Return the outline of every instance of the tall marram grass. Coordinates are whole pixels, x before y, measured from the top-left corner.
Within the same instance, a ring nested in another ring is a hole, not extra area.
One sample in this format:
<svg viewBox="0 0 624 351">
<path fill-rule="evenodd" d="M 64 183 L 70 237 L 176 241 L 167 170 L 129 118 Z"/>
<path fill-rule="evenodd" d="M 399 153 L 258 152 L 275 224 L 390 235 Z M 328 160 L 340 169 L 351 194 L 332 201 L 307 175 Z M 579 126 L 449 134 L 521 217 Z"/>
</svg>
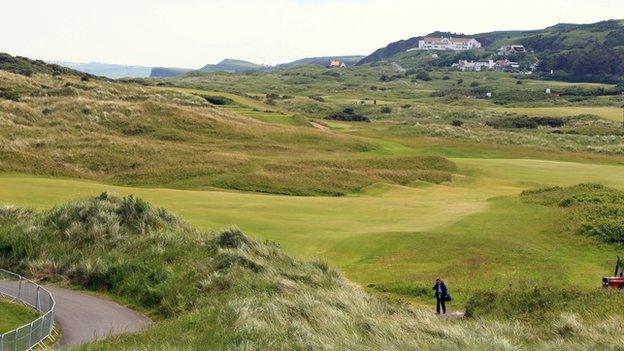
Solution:
<svg viewBox="0 0 624 351">
<path fill-rule="evenodd" d="M 105 341 L 82 346 L 83 350 L 522 350 L 576 350 L 624 348 L 624 341 L 619 332 L 624 326 L 624 321 L 618 317 L 608 317 L 601 321 L 586 321 L 576 315 L 564 314 L 538 325 L 510 320 L 471 319 L 460 321 L 439 319 L 426 312 L 380 299 L 367 293 L 322 262 L 304 262 L 285 255 L 276 244 L 256 242 L 234 228 L 218 234 L 196 230 L 165 210 L 154 207 L 135 197 L 120 198 L 104 194 L 97 197 L 63 205 L 39 213 L 8 206 L 0 210 L 0 265 L 38 279 L 70 282 L 89 289 L 106 291 L 154 313 L 159 321 L 150 329 L 138 335 L 117 336 Z"/>
</svg>

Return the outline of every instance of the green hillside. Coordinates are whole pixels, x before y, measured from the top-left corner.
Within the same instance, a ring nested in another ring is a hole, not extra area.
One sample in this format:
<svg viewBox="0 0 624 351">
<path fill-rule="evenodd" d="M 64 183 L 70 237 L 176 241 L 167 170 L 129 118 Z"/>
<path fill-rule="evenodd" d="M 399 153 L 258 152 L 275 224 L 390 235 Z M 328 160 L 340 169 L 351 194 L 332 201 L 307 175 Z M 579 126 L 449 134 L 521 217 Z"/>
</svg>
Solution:
<svg viewBox="0 0 624 351">
<path fill-rule="evenodd" d="M 175 77 L 191 71 L 193 71 L 191 69 L 179 68 L 156 67 L 153 67 L 150 72 L 149 77 L 152 78 L 160 78 Z"/>
<path fill-rule="evenodd" d="M 308 65 L 315 65 L 326 66 L 329 60 L 339 60 L 343 62 L 348 66 L 351 66 L 356 64 L 366 56 L 354 55 L 349 56 L 335 56 L 313 57 L 305 58 L 301 59 L 291 62 L 277 65 L 277 68 L 290 68 Z"/>
<path fill-rule="evenodd" d="M 37 73 L 53 75 L 68 74 L 84 77 L 88 77 L 89 74 L 77 72 L 78 71 L 55 64 L 50 64 L 40 60 L 34 60 L 27 58 L 18 56 L 14 56 L 4 53 L 0 53 L 0 70 L 1 70 L 25 76 L 31 76 Z"/>
<path fill-rule="evenodd" d="M 500 31 L 467 35 L 439 32 L 429 34 L 429 36 L 462 36 L 473 37 L 482 43 L 486 50 L 478 50 L 473 53 L 445 53 L 447 60 L 443 62 L 445 68 L 460 59 L 496 59 L 495 50 L 504 45 L 523 44 L 536 57 L 514 57 L 517 61 L 529 60 L 528 64 L 539 61 L 538 72 L 540 77 L 550 79 L 618 83 L 624 75 L 624 22 L 620 20 L 611 20 L 591 24 L 560 24 L 540 30 L 520 31 Z M 388 60 L 394 60 L 408 67 L 427 66 L 427 62 L 420 60 L 418 52 L 406 52 L 407 50 L 418 46 L 418 41 L 423 37 L 416 37 L 406 40 L 398 41 L 376 51 L 359 62 L 359 64 L 368 64 Z M 552 76 L 551 71 L 556 72 Z"/>
<path fill-rule="evenodd" d="M 205 72 L 219 72 L 240 73 L 250 71 L 255 71 L 260 70 L 262 66 L 257 64 L 241 60 L 225 59 L 217 64 L 209 64 L 201 68 L 200 71 Z"/>
</svg>

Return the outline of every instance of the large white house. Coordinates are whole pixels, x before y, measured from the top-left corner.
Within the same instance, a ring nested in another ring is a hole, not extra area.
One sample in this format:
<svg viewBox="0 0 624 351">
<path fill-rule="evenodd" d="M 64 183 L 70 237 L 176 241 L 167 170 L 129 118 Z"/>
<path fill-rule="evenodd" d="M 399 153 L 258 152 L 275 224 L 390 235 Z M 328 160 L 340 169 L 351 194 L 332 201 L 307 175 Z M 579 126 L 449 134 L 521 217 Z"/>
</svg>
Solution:
<svg viewBox="0 0 624 351">
<path fill-rule="evenodd" d="M 451 38 L 439 37 L 426 37 L 419 41 L 418 49 L 423 50 L 443 50 L 462 51 L 474 49 L 483 47 L 480 42 L 473 38 L 457 38 L 449 37 Z"/>
</svg>

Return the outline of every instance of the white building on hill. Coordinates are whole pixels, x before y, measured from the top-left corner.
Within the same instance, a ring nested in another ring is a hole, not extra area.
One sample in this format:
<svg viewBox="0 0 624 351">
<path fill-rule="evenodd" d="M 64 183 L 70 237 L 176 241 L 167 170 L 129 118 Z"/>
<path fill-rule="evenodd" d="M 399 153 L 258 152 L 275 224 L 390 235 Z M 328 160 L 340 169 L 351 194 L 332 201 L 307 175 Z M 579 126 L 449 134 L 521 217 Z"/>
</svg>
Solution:
<svg viewBox="0 0 624 351">
<path fill-rule="evenodd" d="M 437 37 L 425 37 L 424 39 L 419 41 L 418 49 L 423 50 L 443 50 L 462 51 L 474 49 L 483 47 L 480 42 L 473 38 L 457 38 L 449 37 L 451 38 Z"/>
<path fill-rule="evenodd" d="M 485 61 L 479 61 L 477 62 L 473 61 L 461 60 L 457 63 L 452 65 L 452 67 L 458 69 L 462 71 L 476 71 L 478 72 L 484 70 L 488 70 L 496 68 L 496 64 L 493 60 Z"/>
<path fill-rule="evenodd" d="M 331 59 L 328 61 L 327 68 L 346 68 L 347 66 L 343 61 Z"/>
</svg>

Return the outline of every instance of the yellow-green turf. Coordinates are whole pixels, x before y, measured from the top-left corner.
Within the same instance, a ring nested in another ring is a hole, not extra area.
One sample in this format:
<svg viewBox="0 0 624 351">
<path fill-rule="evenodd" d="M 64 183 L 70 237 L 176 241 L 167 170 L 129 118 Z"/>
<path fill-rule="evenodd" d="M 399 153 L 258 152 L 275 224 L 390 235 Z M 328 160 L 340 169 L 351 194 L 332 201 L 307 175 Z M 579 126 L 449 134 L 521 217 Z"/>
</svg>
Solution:
<svg viewBox="0 0 624 351">
<path fill-rule="evenodd" d="M 407 187 L 378 184 L 370 187 L 363 193 L 346 197 L 296 197 L 221 191 L 192 191 L 120 187 L 73 179 L 54 179 L 15 174 L 5 174 L 0 177 L 0 202 L 43 209 L 55 204 L 108 191 L 119 195 L 132 194 L 174 211 L 190 222 L 204 228 L 220 229 L 234 224 L 254 236 L 279 242 L 288 253 L 307 258 L 323 258 L 344 271 L 348 277 L 363 285 L 392 285 L 411 284 L 425 287 L 437 276 L 446 277 L 461 302 L 474 290 L 488 288 L 502 288 L 511 281 L 524 280 L 548 281 L 553 284 L 574 285 L 599 288 L 601 276 L 609 274 L 617 249 L 561 230 L 561 214 L 559 210 L 521 202 L 517 196 L 523 189 L 551 185 L 568 185 L 592 181 L 624 189 L 624 166 L 533 160 L 491 159 L 454 159 L 460 170 L 452 183 L 439 185 L 417 184 Z"/>
<path fill-rule="evenodd" d="M 0 334 L 2 334 L 9 331 L 22 326 L 31 322 L 37 318 L 37 314 L 31 310 L 21 305 L 12 303 L 7 301 L 0 298 Z"/>
</svg>

